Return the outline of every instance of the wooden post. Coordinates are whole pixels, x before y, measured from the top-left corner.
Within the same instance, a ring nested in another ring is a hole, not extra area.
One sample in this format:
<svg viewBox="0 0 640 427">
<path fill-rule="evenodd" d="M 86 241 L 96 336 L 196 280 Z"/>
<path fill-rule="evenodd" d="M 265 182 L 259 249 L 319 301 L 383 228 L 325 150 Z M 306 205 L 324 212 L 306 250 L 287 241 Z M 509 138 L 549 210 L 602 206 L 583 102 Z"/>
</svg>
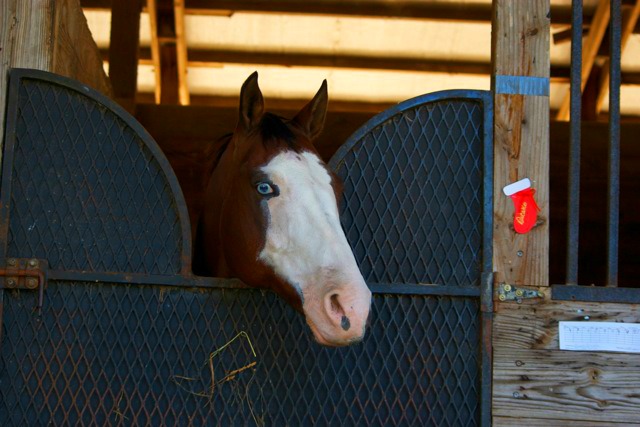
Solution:
<svg viewBox="0 0 640 427">
<path fill-rule="evenodd" d="M 522 1 L 494 0 L 492 40 L 494 107 L 494 268 L 496 281 L 511 284 L 548 286 L 548 264 L 549 136 L 549 82 L 550 0 Z M 503 186 L 528 177 L 536 191 L 535 198 L 539 207 L 538 224 L 528 234 L 517 234 L 513 228 L 513 203 L 502 192 Z"/>
<path fill-rule="evenodd" d="M 109 75 L 113 89 L 114 99 L 129 112 L 133 112 L 135 108 L 135 97 L 137 89 L 137 79 L 138 61 L 140 18 L 142 7 L 142 0 L 113 0 L 109 51 Z"/>
<path fill-rule="evenodd" d="M 0 140 L 4 140 L 4 126 L 8 77 L 8 73 L 11 68 L 33 68 L 56 73 L 78 80 L 98 90 L 107 95 L 111 95 L 111 88 L 103 69 L 101 56 L 89 30 L 78 0 L 0 0 Z"/>
</svg>

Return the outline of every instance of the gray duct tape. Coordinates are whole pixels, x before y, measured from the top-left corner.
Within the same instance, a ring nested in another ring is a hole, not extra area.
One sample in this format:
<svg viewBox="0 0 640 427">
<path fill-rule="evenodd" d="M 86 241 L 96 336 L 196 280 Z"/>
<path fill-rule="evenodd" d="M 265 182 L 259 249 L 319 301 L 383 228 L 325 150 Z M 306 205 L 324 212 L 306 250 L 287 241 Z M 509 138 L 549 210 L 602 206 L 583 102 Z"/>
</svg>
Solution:
<svg viewBox="0 0 640 427">
<path fill-rule="evenodd" d="M 515 94 L 535 96 L 549 96 L 549 78 L 539 77 L 519 76 L 497 75 L 495 77 L 495 94 Z"/>
</svg>

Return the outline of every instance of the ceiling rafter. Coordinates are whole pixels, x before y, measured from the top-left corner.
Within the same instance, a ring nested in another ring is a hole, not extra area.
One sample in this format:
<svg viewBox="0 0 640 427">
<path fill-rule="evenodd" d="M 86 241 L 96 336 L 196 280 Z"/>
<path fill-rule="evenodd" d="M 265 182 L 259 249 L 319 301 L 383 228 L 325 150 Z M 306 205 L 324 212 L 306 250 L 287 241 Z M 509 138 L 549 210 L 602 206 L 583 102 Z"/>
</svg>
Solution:
<svg viewBox="0 0 640 427">
<path fill-rule="evenodd" d="M 393 1 L 383 0 L 214 0 L 185 0 L 185 15 L 230 15 L 236 12 L 295 13 L 340 16 L 385 17 L 470 22 L 491 22 L 491 4 L 478 4 L 459 2 L 419 2 L 408 0 L 397 0 Z M 571 5 L 552 5 L 550 14 L 553 25 L 571 25 Z M 101 10 L 110 9 L 112 0 L 81 0 L 82 7 L 86 9 Z M 584 26 L 590 25 L 595 13 L 595 9 L 586 7 L 584 11 Z M 640 33 L 640 23 L 636 23 L 633 32 Z"/>
<path fill-rule="evenodd" d="M 186 41 L 184 31 L 184 2 L 180 0 L 147 0 L 147 6 L 150 16 L 151 38 L 151 55 L 155 71 L 155 80 L 156 84 L 155 95 L 156 103 L 189 105 L 189 94 L 187 82 L 187 58 Z"/>
<path fill-rule="evenodd" d="M 291 54 L 267 52 L 252 52 L 210 49 L 206 50 L 196 49 L 188 49 L 188 67 L 214 67 L 220 63 L 295 66 L 311 66 L 356 69 L 389 70 L 402 71 L 417 71 L 439 73 L 481 75 L 489 75 L 491 67 L 490 62 L 443 59 L 427 59 L 384 57 L 373 57 L 352 55 L 310 54 L 301 53 Z M 551 82 L 562 83 L 569 83 L 569 67 L 565 65 L 555 65 L 551 64 Z M 622 72 L 622 83 L 630 85 L 640 85 L 640 72 Z M 147 65 L 154 65 L 152 52 L 149 48 L 141 47 L 139 51 L 140 64 Z M 108 50 L 102 49 L 101 53 L 104 61 L 109 61 Z"/>
</svg>

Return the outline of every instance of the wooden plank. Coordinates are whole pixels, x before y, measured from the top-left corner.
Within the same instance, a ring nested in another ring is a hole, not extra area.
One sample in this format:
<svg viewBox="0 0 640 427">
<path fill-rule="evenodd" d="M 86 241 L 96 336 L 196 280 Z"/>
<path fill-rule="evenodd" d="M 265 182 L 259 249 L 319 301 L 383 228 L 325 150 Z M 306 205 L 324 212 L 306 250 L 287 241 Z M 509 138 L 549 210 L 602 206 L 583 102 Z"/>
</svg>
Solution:
<svg viewBox="0 0 640 427">
<path fill-rule="evenodd" d="M 610 17 L 609 0 L 600 0 L 597 7 L 594 17 L 587 36 L 583 43 L 582 58 L 581 91 L 585 88 L 596 58 L 604 37 L 605 32 L 609 23 Z M 569 120 L 570 110 L 570 92 L 567 90 L 557 114 L 556 119 L 563 121 Z"/>
<path fill-rule="evenodd" d="M 514 284 L 548 285 L 548 204 L 549 190 L 548 185 L 549 165 L 549 100 L 547 96 L 527 96 L 516 94 L 494 94 L 494 230 L 493 261 L 496 281 Z M 549 78 L 549 0 L 540 0 L 524 2 L 515 2 L 507 0 L 498 0 L 494 2 L 495 11 L 492 35 L 494 70 L 495 75 Z M 536 191 L 536 200 L 539 207 L 538 225 L 525 235 L 517 234 L 513 228 L 513 203 L 502 192 L 503 186 L 526 177 L 530 179 Z"/>
<path fill-rule="evenodd" d="M 138 56 L 139 47 L 140 19 L 142 8 L 141 0 L 112 0 L 110 43 L 109 48 L 109 75 L 115 100 L 131 113 L 135 107 L 135 97 L 137 86 Z"/>
<path fill-rule="evenodd" d="M 175 23 L 176 45 L 178 80 L 179 101 L 181 105 L 189 105 L 189 91 L 187 79 L 187 67 L 188 61 L 184 19 L 185 13 L 184 0 L 174 0 L 174 11 Z"/>
<path fill-rule="evenodd" d="M 627 427 L 630 425 L 624 422 L 618 423 L 608 421 L 602 422 L 587 420 L 555 420 L 530 418 L 498 417 L 494 417 L 492 425 L 494 427 L 521 427 L 526 425 L 528 427 L 552 427 L 556 426 L 569 427 Z"/>
<path fill-rule="evenodd" d="M 335 112 L 354 113 L 379 113 L 397 104 L 390 102 L 370 102 L 348 101 L 329 101 L 329 111 Z M 238 104 L 238 98 L 234 96 L 196 95 L 190 95 L 190 105 L 200 106 L 237 108 Z M 274 99 L 269 100 L 270 108 L 280 111 L 299 111 L 301 107 L 305 105 L 308 100 L 298 99 Z M 150 104 L 154 102 L 150 93 L 138 93 L 137 100 L 138 104 Z"/>
<path fill-rule="evenodd" d="M 211 142 L 234 129 L 238 115 L 237 105 L 224 107 L 198 106 L 178 106 L 143 104 L 139 104 L 136 113 L 136 117 L 150 133 L 155 138 L 162 141 L 169 141 L 180 138 L 184 140 Z M 339 112 L 329 109 L 325 124 L 325 131 L 319 137 L 315 144 L 325 159 L 332 155 L 336 148 L 340 145 L 355 131 L 376 113 L 370 112 Z M 305 103 L 301 101 L 293 108 L 284 108 L 272 99 L 267 99 L 266 105 L 269 110 L 285 117 L 292 117 Z M 290 104 L 286 107 L 294 107 Z"/>
<path fill-rule="evenodd" d="M 494 377 L 493 414 L 497 417 L 511 417 L 525 419 L 528 426 L 531 419 L 547 419 L 552 423 L 562 424 L 566 421 L 598 422 L 640 424 L 640 358 L 637 354 L 559 351 L 558 322 L 563 320 L 574 321 L 586 320 L 636 323 L 640 322 L 640 305 L 548 301 L 550 289 L 541 287 L 546 297 L 545 303 L 529 302 L 519 305 L 512 303 L 497 303 L 494 325 Z"/>
<path fill-rule="evenodd" d="M 625 48 L 630 36 L 640 17 L 640 0 L 636 0 L 632 6 L 622 6 L 622 13 L 621 44 L 621 53 L 624 54 Z M 600 77 L 599 91 L 597 96 L 595 109 L 597 114 L 601 113 L 605 98 L 608 94 L 609 90 L 609 81 L 610 73 L 609 66 L 610 62 L 608 58 L 602 67 L 602 74 Z"/>
</svg>

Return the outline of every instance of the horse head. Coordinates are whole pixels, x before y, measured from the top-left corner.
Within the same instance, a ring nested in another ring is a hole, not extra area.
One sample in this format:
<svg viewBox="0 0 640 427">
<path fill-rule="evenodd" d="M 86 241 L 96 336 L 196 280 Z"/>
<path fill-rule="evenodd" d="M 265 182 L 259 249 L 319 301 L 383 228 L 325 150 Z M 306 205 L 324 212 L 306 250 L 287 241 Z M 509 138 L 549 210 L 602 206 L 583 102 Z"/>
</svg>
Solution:
<svg viewBox="0 0 640 427">
<path fill-rule="evenodd" d="M 234 133 L 220 153 L 207 187 L 198 232 L 199 250 L 208 273 L 221 277 L 236 277 L 254 287 L 271 288 L 293 307 L 303 313 L 316 340 L 322 345 L 339 346 L 357 342 L 363 338 L 371 303 L 371 294 L 359 270 L 340 223 L 337 201 L 341 191 L 341 183 L 322 161 L 312 143 L 323 128 L 328 102 L 326 80 L 311 101 L 293 119 L 288 120 L 264 111 L 263 97 L 258 85 L 258 73 L 253 73 L 241 88 L 239 120 Z"/>
</svg>

